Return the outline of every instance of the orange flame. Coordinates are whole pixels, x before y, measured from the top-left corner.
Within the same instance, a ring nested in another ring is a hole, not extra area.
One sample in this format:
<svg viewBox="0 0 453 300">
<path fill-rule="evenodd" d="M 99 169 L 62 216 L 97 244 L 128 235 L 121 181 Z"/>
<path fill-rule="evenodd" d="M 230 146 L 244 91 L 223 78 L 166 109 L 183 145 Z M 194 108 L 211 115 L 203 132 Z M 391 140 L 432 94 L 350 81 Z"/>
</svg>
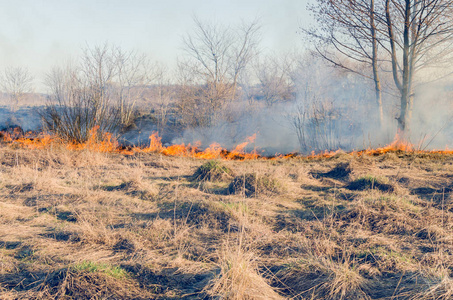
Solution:
<svg viewBox="0 0 453 300">
<path fill-rule="evenodd" d="M 204 150 L 199 149 L 201 143 L 197 141 L 194 145 L 188 144 L 177 144 L 166 147 L 162 144 L 162 139 L 156 131 L 149 136 L 150 141 L 149 146 L 144 148 L 138 147 L 120 147 L 119 143 L 110 133 L 106 133 L 100 136 L 99 131 L 99 127 L 95 125 L 89 132 L 87 141 L 82 143 L 65 142 L 54 135 L 44 134 L 36 134 L 30 133 L 24 134 L 16 132 L 11 133 L 7 132 L 2 132 L 0 136 L 5 142 L 29 149 L 41 149 L 56 145 L 62 146 L 69 150 L 76 150 L 74 151 L 87 150 L 105 153 L 119 153 L 127 155 L 132 155 L 136 153 L 147 153 L 152 152 L 159 153 L 170 156 L 190 157 L 204 159 L 228 159 L 233 160 L 256 159 L 261 157 L 255 149 L 249 153 L 245 152 L 246 147 L 256 139 L 256 134 L 250 137 L 246 138 L 246 141 L 240 144 L 230 151 L 222 147 L 219 143 L 214 143 Z"/>
<path fill-rule="evenodd" d="M 416 152 L 411 144 L 404 139 L 399 131 L 395 136 L 393 142 L 386 146 L 373 149 L 367 149 L 359 151 L 354 150 L 348 154 L 359 156 L 365 155 L 369 155 L 374 156 L 384 154 L 390 152 L 402 151 L 407 152 Z M 341 149 L 334 151 L 329 151 L 327 150 L 318 154 L 313 151 L 309 157 L 314 159 L 319 158 L 329 158 L 334 156 L 338 154 L 341 150 Z M 448 154 L 447 151 L 442 151 L 443 153 Z M 433 151 L 427 151 L 430 152 L 435 152 Z M 417 152 L 422 152 L 421 150 Z"/>
<path fill-rule="evenodd" d="M 48 134 L 40 134 L 35 137 L 28 133 L 23 136 L 19 137 L 14 137 L 14 135 L 7 132 L 3 134 L 3 141 L 13 144 L 19 145 L 21 147 L 31 149 L 42 149 L 47 147 L 51 144 L 58 141 L 52 136 Z"/>
<path fill-rule="evenodd" d="M 89 132 L 89 136 L 87 141 L 83 143 L 67 143 L 55 136 L 45 133 L 37 134 L 27 133 L 21 137 L 14 138 L 9 132 L 3 133 L 3 141 L 20 146 L 21 147 L 31 149 L 41 149 L 56 145 L 62 145 L 69 150 L 89 150 L 99 152 L 117 152 L 119 148 L 119 145 L 115 138 L 109 133 L 105 133 L 102 138 L 99 138 L 99 127 L 95 125 Z"/>
<path fill-rule="evenodd" d="M 238 160 L 261 159 L 284 159 L 296 157 L 304 158 L 297 153 L 291 153 L 284 155 L 276 155 L 272 157 L 264 157 L 258 153 L 255 147 L 249 152 L 245 151 L 247 147 L 256 140 L 256 134 L 246 138 L 244 142 L 236 146 L 233 150 L 229 151 L 217 143 L 213 143 L 207 148 L 203 150 L 199 149 L 201 143 L 197 141 L 194 145 L 188 144 L 177 144 L 166 147 L 162 143 L 162 139 L 157 132 L 153 132 L 149 137 L 150 141 L 149 146 L 144 148 L 140 147 L 121 147 L 116 139 L 110 133 L 106 133 L 100 136 L 99 131 L 99 127 L 95 126 L 89 132 L 89 137 L 87 141 L 83 143 L 68 143 L 54 135 L 43 133 L 38 134 L 29 132 L 24 134 L 15 130 L 12 132 L 0 132 L 0 139 L 9 144 L 18 146 L 28 149 L 42 149 L 58 145 L 67 149 L 76 151 L 85 150 L 106 153 L 118 153 L 126 155 L 132 155 L 136 153 L 147 153 L 152 152 L 170 156 L 190 157 L 202 159 L 215 159 Z M 368 149 L 360 151 L 353 151 L 348 154 L 353 156 L 372 155 L 379 155 L 391 152 L 400 151 L 417 153 L 422 152 L 446 154 L 453 154 L 453 150 L 449 150 L 446 146 L 445 150 L 419 151 L 414 150 L 413 146 L 402 138 L 400 134 L 397 134 L 393 142 L 386 146 L 373 149 Z M 317 154 L 313 153 L 305 158 L 315 159 L 326 158 L 333 157 L 342 150 L 332 151 L 325 151 Z"/>
<path fill-rule="evenodd" d="M 151 151 L 152 152 L 158 152 L 162 150 L 162 148 L 161 137 L 158 136 L 158 132 L 153 132 L 153 134 L 151 134 L 149 138 L 150 140 L 150 144 L 147 150 Z"/>
<path fill-rule="evenodd" d="M 199 148 L 200 142 L 196 142 L 194 146 L 190 145 L 180 144 L 173 145 L 166 147 L 162 145 L 161 139 L 155 131 L 150 137 L 150 147 L 143 149 L 143 152 L 156 152 L 171 156 L 191 157 L 205 159 L 215 159 L 219 158 L 226 159 L 255 159 L 261 157 L 256 152 L 255 148 L 251 153 L 245 153 L 245 147 L 256 139 L 256 134 L 246 139 L 246 141 L 240 144 L 233 150 L 231 152 L 223 148 L 217 143 L 212 143 L 209 147 L 202 151 Z"/>
</svg>

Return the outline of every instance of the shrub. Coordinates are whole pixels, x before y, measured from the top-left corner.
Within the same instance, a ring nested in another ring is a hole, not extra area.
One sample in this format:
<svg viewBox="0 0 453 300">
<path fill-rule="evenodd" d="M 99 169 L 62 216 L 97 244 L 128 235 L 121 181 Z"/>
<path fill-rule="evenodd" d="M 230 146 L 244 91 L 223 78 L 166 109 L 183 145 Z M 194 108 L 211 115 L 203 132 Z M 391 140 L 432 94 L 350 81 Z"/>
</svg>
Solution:
<svg viewBox="0 0 453 300">
<path fill-rule="evenodd" d="M 55 68 L 47 76 L 46 83 L 51 91 L 48 97 L 48 102 L 45 109 L 41 111 L 41 115 L 45 129 L 66 140 L 82 143 L 90 139 L 90 131 L 97 126 L 99 134 L 99 138 L 103 138 L 105 133 L 117 133 L 133 125 L 136 110 L 135 105 L 136 101 L 142 97 L 142 90 L 148 81 L 146 66 L 146 59 L 134 52 L 125 52 L 117 47 L 105 44 L 89 49 L 85 49 L 79 66 L 69 65 L 65 68 Z"/>
</svg>

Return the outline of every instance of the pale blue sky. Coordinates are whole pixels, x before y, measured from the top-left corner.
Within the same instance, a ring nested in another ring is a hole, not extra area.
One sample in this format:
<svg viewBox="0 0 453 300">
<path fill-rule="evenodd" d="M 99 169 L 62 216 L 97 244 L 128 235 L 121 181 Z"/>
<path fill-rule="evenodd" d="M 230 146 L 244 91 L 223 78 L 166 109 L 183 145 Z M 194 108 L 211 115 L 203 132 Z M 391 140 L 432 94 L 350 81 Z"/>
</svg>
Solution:
<svg viewBox="0 0 453 300">
<path fill-rule="evenodd" d="M 166 0 L 161 1 L 153 0 L 0 0 L 0 68 L 7 66 L 27 66 L 38 78 L 56 64 L 60 64 L 69 58 L 77 56 L 81 48 L 87 45 L 101 44 L 106 41 L 119 46 L 126 50 L 134 49 L 149 54 L 151 58 L 171 64 L 181 52 L 182 36 L 193 28 L 192 16 L 196 15 L 199 19 L 229 25 L 236 25 L 242 20 L 260 19 L 262 26 L 262 48 L 278 52 L 288 50 L 301 44 L 300 36 L 297 32 L 300 25 L 307 24 L 310 19 L 306 10 L 307 0 Z"/>
</svg>

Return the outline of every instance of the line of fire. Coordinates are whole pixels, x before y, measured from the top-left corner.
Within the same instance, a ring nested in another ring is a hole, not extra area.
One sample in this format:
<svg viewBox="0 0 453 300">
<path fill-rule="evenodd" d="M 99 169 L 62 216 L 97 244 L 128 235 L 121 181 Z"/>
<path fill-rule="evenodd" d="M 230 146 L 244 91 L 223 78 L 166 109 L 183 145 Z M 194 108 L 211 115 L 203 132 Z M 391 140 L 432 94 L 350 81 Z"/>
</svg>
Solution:
<svg viewBox="0 0 453 300">
<path fill-rule="evenodd" d="M 134 155 L 138 153 L 159 153 L 168 156 L 188 157 L 202 159 L 249 160 L 258 159 L 266 160 L 295 158 L 308 159 L 331 158 L 341 153 L 353 156 L 358 156 L 367 155 L 376 156 L 391 152 L 397 152 L 423 154 L 453 154 L 453 150 L 447 148 L 442 150 L 429 150 L 417 149 L 412 145 L 401 140 L 398 133 L 393 142 L 385 146 L 372 149 L 371 148 L 346 152 L 340 149 L 333 151 L 326 150 L 318 153 L 313 152 L 309 155 L 306 155 L 294 152 L 286 154 L 275 153 L 274 155 L 263 155 L 261 150 L 253 146 L 256 138 L 256 134 L 246 138 L 246 140 L 230 150 L 217 143 L 213 143 L 208 147 L 204 149 L 200 148 L 201 142 L 196 142 L 193 144 L 177 144 L 164 146 L 158 132 L 153 132 L 149 137 L 149 144 L 146 146 L 126 146 L 121 144 L 111 133 L 99 134 L 98 127 L 93 127 L 89 132 L 89 137 L 86 142 L 79 143 L 75 142 L 67 142 L 55 135 L 46 133 L 28 132 L 23 133 L 19 126 L 10 131 L 0 131 L 0 137 L 3 142 L 10 146 L 17 146 L 28 149 L 44 149 L 52 147 L 62 147 L 73 151 L 88 150 L 104 153 L 117 153 L 125 155 Z"/>
</svg>

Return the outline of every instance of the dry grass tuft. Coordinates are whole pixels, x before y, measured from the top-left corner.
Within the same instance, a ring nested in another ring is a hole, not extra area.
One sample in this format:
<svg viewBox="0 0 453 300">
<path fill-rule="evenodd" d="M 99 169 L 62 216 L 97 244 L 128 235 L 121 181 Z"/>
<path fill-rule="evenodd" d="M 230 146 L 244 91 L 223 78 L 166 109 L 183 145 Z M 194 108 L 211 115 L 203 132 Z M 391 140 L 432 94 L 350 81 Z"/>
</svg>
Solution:
<svg viewBox="0 0 453 300">
<path fill-rule="evenodd" d="M 219 253 L 219 260 L 218 265 L 219 269 L 219 273 L 209 284 L 205 289 L 206 294 L 212 297 L 218 297 L 222 299 L 283 299 L 267 282 L 259 273 L 256 258 L 256 254 L 250 251 L 246 251 L 239 245 L 236 249 L 232 249 L 228 246 L 224 246 Z"/>
<path fill-rule="evenodd" d="M 143 200 L 153 200 L 157 198 L 160 190 L 157 186 L 144 181 L 140 179 L 133 179 L 125 181 L 118 185 L 109 185 L 103 186 L 103 189 L 107 191 L 123 191 L 124 193 L 133 197 L 137 197 Z"/>
<path fill-rule="evenodd" d="M 425 282 L 423 290 L 419 292 L 412 297 L 412 299 L 431 300 L 442 300 L 453 299 L 453 278 L 451 275 L 451 269 L 445 267 L 445 266 L 441 266 L 428 274 L 422 274 L 426 272 L 421 272 L 422 276 Z"/>
<path fill-rule="evenodd" d="M 36 288 L 43 299 L 146 299 L 146 297 L 152 297 L 152 294 L 144 291 L 132 280 L 128 276 L 126 272 L 120 268 L 101 264 L 89 263 L 85 262 L 70 268 L 66 268 L 55 271 L 48 275 L 40 285 Z"/>
<path fill-rule="evenodd" d="M 367 292 L 370 287 L 370 281 L 366 279 L 360 274 L 357 263 L 346 258 L 341 261 L 336 261 L 329 257 L 319 257 L 309 254 L 304 258 L 290 263 L 285 269 L 281 270 L 279 276 L 284 283 L 292 289 L 294 293 L 317 299 L 368 299 Z"/>
<path fill-rule="evenodd" d="M 231 179 L 234 175 L 233 171 L 229 168 L 225 166 L 219 161 L 209 161 L 198 167 L 192 176 L 193 180 L 200 181 L 221 181 Z"/>
<path fill-rule="evenodd" d="M 387 179 L 383 177 L 378 177 L 370 175 L 367 176 L 362 176 L 350 182 L 347 188 L 351 190 L 357 190 L 361 191 L 366 190 L 375 189 L 379 190 L 383 192 L 387 192 L 392 193 L 395 189 L 394 185 L 389 184 Z"/>
<path fill-rule="evenodd" d="M 13 149 L 0 144 L 0 299 L 248 299 L 429 299 L 451 299 L 453 295 L 452 265 L 453 261 L 453 156 L 427 156 L 400 154 L 371 157 L 353 157 L 348 154 L 329 159 L 290 159 L 211 162 L 207 166 L 207 171 L 194 182 L 194 171 L 204 163 L 196 159 L 144 153 L 129 156 L 81 151 L 74 152 L 58 147 L 42 150 Z M 211 174 L 212 170 L 224 172 L 223 165 L 244 175 L 234 178 Z M 351 180 L 359 189 L 350 189 Z"/>
<path fill-rule="evenodd" d="M 329 298 L 334 299 L 364 299 L 368 298 L 366 292 L 369 288 L 369 281 L 362 276 L 357 269 L 357 265 L 355 262 L 351 262 L 347 260 L 338 263 L 331 260 L 326 260 L 325 265 L 330 272 L 329 279 L 320 287 L 328 292 Z"/>
<path fill-rule="evenodd" d="M 352 167 L 350 162 L 342 162 L 337 164 L 334 168 L 329 171 L 325 173 L 319 174 L 320 175 L 331 178 L 347 180 L 353 170 L 353 167 Z"/>
<path fill-rule="evenodd" d="M 248 197 L 256 196 L 260 194 L 277 194 L 282 193 L 283 189 L 282 185 L 277 179 L 270 175 L 264 175 L 253 173 L 249 173 L 235 177 L 227 189 L 230 194 L 242 194 Z"/>
</svg>

